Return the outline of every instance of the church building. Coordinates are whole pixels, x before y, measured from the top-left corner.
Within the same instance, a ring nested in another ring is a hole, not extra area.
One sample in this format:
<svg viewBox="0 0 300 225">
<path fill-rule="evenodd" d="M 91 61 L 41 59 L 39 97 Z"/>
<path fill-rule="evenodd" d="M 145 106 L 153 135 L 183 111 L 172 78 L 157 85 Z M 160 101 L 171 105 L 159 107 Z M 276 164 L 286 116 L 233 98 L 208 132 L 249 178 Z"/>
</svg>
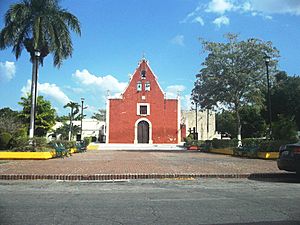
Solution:
<svg viewBox="0 0 300 225">
<path fill-rule="evenodd" d="M 155 75 L 146 59 L 142 59 L 130 80 L 129 84 L 123 93 L 122 93 L 120 98 L 108 98 L 107 103 L 107 113 L 106 122 L 107 130 L 106 143 L 122 143 L 135 144 L 139 143 L 152 144 L 176 144 L 181 141 L 180 120 L 181 122 L 180 107 L 180 102 L 179 98 L 175 99 L 167 99 L 159 84 Z"/>
</svg>

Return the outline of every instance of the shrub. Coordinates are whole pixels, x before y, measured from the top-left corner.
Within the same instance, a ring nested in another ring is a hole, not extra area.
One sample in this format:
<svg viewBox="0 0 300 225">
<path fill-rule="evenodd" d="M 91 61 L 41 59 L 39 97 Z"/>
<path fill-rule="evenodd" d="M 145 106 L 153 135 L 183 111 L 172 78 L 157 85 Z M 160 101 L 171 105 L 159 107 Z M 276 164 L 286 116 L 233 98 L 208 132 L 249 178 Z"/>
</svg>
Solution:
<svg viewBox="0 0 300 225">
<path fill-rule="evenodd" d="M 92 137 L 84 137 L 84 145 L 87 146 L 91 143 L 91 141 Z"/>
<path fill-rule="evenodd" d="M 213 139 L 212 142 L 212 147 L 217 149 L 221 148 L 225 148 L 236 147 L 238 144 L 238 140 L 236 139 Z"/>
<path fill-rule="evenodd" d="M 266 141 L 265 139 L 257 138 L 246 138 L 242 140 L 242 146 L 245 147 L 259 147 L 261 144 L 262 143 Z"/>
<path fill-rule="evenodd" d="M 28 150 L 30 147 L 32 151 L 33 150 L 32 146 L 29 145 L 29 138 L 27 137 L 22 136 L 20 137 L 14 137 L 10 140 L 9 144 L 9 148 L 13 150 L 28 151 Z"/>
<path fill-rule="evenodd" d="M 291 143 L 291 141 L 287 140 L 265 140 L 261 142 L 259 146 L 259 151 L 266 152 L 278 152 L 281 145 L 283 145 Z"/>
<path fill-rule="evenodd" d="M 8 145 L 12 137 L 12 135 L 10 133 L 4 132 L 0 134 L 0 149 L 7 149 L 9 146 Z"/>
<path fill-rule="evenodd" d="M 34 137 L 33 139 L 32 137 L 33 145 L 36 147 L 45 147 L 49 144 L 47 144 L 47 139 L 43 137 Z"/>
</svg>

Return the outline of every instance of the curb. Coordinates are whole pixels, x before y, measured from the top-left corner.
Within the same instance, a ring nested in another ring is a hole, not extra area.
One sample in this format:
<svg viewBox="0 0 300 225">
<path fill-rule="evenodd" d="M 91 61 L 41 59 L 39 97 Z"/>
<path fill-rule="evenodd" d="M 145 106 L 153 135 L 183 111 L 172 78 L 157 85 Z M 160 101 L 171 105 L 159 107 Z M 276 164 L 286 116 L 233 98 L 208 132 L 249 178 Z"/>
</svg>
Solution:
<svg viewBox="0 0 300 225">
<path fill-rule="evenodd" d="M 34 174 L 23 174 L 25 175 L 17 174 L 4 174 L 0 175 L 0 180 L 68 180 L 72 181 L 81 180 L 116 180 L 139 179 L 162 179 L 195 178 L 227 178 L 246 179 L 269 178 L 285 178 L 290 176 L 294 176 L 294 174 L 284 173 L 257 173 L 249 174 L 251 173 L 237 174 L 159 174 L 153 173 L 155 174 L 94 174 L 90 175 L 86 174 L 82 175 L 74 174 L 70 174 L 66 175 L 62 174 L 40 175 Z"/>
</svg>

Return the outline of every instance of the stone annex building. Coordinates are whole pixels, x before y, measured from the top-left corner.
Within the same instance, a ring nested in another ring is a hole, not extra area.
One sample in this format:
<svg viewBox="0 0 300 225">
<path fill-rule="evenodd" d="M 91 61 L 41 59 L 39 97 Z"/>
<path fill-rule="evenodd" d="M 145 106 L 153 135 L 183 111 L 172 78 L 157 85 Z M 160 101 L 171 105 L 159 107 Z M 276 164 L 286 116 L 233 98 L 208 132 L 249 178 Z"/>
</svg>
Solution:
<svg viewBox="0 0 300 225">
<path fill-rule="evenodd" d="M 181 134 L 180 123 L 181 119 L 180 102 L 179 98 L 175 99 L 167 99 L 158 83 L 157 78 L 151 69 L 146 59 L 142 59 L 134 73 L 125 91 L 122 93 L 120 98 L 109 98 L 107 101 L 107 110 L 106 125 L 107 130 L 106 143 L 128 143 L 135 144 L 139 143 L 160 144 L 176 144 L 181 142 Z M 185 137 L 185 129 L 183 133 Z"/>
</svg>

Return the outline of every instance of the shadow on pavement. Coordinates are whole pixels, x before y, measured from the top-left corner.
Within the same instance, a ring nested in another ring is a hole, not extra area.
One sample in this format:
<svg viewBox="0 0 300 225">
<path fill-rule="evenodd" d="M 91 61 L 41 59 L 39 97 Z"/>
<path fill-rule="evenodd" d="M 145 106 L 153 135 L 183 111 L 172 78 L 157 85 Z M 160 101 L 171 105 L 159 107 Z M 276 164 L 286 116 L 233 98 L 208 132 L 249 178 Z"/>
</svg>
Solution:
<svg viewBox="0 0 300 225">
<path fill-rule="evenodd" d="M 232 223 L 220 224 L 223 225 L 299 225 L 300 223 L 300 221 L 261 221 L 263 222 L 259 222 L 243 223 Z M 210 224 L 213 225 L 215 224 Z"/>
<path fill-rule="evenodd" d="M 259 176 L 259 174 L 252 174 L 247 178 L 250 180 L 260 181 L 265 182 L 270 182 L 287 183 L 300 183 L 300 176 L 295 173 L 272 173 L 270 174 L 264 174 L 263 176 Z M 300 224 L 299 222 L 298 224 Z"/>
</svg>

